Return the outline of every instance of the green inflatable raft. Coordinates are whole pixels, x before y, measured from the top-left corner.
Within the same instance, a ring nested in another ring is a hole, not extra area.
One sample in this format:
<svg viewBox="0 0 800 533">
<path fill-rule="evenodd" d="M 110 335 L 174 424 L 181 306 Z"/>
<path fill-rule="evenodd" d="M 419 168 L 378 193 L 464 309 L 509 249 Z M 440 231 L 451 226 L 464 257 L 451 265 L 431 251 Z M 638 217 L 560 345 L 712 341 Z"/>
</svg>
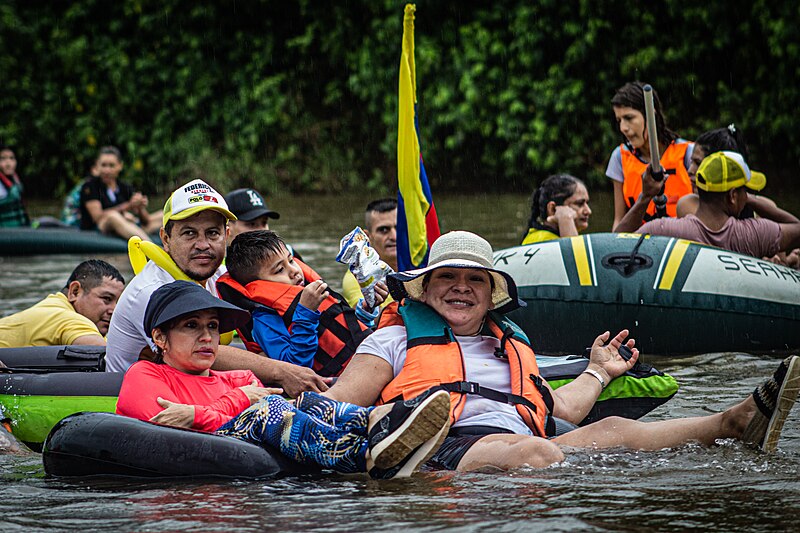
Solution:
<svg viewBox="0 0 800 533">
<path fill-rule="evenodd" d="M 500 250 L 494 256 L 495 267 L 512 275 L 527 306 L 510 313 L 509 317 L 522 327 L 538 354 L 582 353 L 602 331 L 629 329 L 643 354 L 674 355 L 736 351 L 750 353 L 782 353 L 800 348 L 800 272 L 755 258 L 685 240 L 647 235 L 600 233 L 580 236 Z"/>
<path fill-rule="evenodd" d="M 0 349 L 0 359 L 8 367 L 0 375 L 0 419 L 17 439 L 36 451 L 40 451 L 47 435 L 61 420 L 73 414 L 86 411 L 114 413 L 123 373 L 104 373 L 104 347 L 54 346 L 8 349 Z M 679 389 L 674 378 L 645 364 L 638 364 L 629 372 L 611 382 L 582 423 L 586 424 L 610 416 L 622 416 L 628 418 L 639 418 L 668 401 Z M 555 388 L 568 384 L 586 369 L 589 360 L 580 356 L 562 356 L 558 357 L 537 357 L 541 373 Z"/>
</svg>

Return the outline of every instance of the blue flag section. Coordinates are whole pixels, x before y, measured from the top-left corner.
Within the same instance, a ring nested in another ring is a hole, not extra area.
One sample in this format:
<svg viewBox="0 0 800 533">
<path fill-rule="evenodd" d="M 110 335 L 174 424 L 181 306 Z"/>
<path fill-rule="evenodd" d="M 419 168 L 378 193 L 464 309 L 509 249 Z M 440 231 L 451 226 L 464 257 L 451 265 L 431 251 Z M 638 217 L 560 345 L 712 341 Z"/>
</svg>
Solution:
<svg viewBox="0 0 800 533">
<path fill-rule="evenodd" d="M 419 130 L 416 112 L 416 78 L 414 56 L 414 20 L 415 6 L 408 3 L 405 7 L 402 49 L 399 78 L 398 117 L 398 143 L 397 148 L 398 170 L 398 211 L 397 244 L 398 267 L 400 271 L 410 270 L 427 266 L 429 248 L 440 234 L 438 220 L 422 158 L 419 140 Z"/>
</svg>

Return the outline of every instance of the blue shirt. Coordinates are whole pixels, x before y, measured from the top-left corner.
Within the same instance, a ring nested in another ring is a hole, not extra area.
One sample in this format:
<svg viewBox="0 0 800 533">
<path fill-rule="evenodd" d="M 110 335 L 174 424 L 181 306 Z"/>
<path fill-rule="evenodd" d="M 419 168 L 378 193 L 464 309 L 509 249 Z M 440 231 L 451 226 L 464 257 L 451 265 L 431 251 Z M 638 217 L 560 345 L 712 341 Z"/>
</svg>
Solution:
<svg viewBox="0 0 800 533">
<path fill-rule="evenodd" d="M 253 310 L 253 335 L 254 339 L 269 358 L 311 368 L 318 348 L 318 341 L 317 328 L 319 323 L 320 313 L 297 304 L 292 321 L 292 333 L 290 334 L 281 316 L 274 312 L 261 309 Z"/>
</svg>

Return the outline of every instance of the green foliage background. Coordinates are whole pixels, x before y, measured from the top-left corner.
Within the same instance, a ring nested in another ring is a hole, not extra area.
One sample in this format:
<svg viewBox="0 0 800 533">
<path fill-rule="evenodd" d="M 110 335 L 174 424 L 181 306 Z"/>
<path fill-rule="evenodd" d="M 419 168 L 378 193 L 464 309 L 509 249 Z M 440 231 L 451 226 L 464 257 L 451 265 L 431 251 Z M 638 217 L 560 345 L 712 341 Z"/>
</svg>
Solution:
<svg viewBox="0 0 800 533">
<path fill-rule="evenodd" d="M 187 178 L 202 176 L 224 189 L 248 185 L 271 191 L 317 192 L 362 189 L 378 192 L 394 191 L 397 81 L 404 1 L 378 0 L 354 2 L 292 1 L 76 0 L 72 2 L 5 0 L 0 3 L 0 140 L 17 146 L 21 172 L 31 194 L 46 196 L 61 192 L 85 175 L 99 145 L 116 144 L 125 152 L 126 178 L 149 192 L 165 192 Z M 796 176 L 800 167 L 800 130 L 795 126 L 800 93 L 800 3 L 763 0 L 692 2 L 468 0 L 417 3 L 416 31 L 419 120 L 426 165 L 434 190 L 526 190 L 551 172 L 566 171 L 607 186 L 603 173 L 608 155 L 620 141 L 608 103 L 616 88 L 633 79 L 648 81 L 659 91 L 670 127 L 690 139 L 702 131 L 735 122 L 747 133 L 754 166 L 776 176 Z"/>
</svg>

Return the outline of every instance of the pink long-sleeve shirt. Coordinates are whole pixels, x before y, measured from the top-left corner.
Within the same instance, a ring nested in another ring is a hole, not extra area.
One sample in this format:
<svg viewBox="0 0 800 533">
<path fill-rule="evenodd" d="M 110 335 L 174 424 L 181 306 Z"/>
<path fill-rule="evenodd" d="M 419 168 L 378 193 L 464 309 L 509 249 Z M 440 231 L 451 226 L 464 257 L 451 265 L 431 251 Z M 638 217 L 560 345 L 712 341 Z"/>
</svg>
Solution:
<svg viewBox="0 0 800 533">
<path fill-rule="evenodd" d="M 209 377 L 186 374 L 165 364 L 157 364 L 147 361 L 139 361 L 130 367 L 123 379 L 116 410 L 117 414 L 147 421 L 164 409 L 156 402 L 159 397 L 174 402 L 193 405 L 195 409 L 195 416 L 192 428 L 207 432 L 213 432 L 251 405 L 247 396 L 239 387 L 251 384 L 254 380 L 261 384 L 253 373 L 247 370 L 223 371 L 219 372 L 211 371 Z"/>
</svg>

